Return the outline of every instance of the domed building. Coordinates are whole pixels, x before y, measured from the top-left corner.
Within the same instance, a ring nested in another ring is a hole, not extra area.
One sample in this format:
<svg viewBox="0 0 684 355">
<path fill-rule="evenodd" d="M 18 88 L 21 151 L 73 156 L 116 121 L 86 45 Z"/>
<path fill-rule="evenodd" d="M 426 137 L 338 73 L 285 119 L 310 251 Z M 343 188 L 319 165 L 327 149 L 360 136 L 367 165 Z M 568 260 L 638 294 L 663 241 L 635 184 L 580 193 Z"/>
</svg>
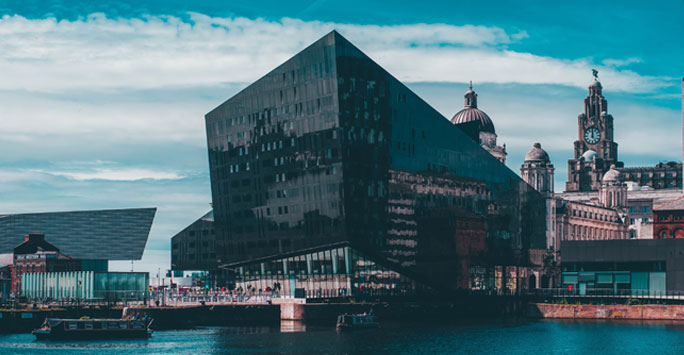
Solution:
<svg viewBox="0 0 684 355">
<path fill-rule="evenodd" d="M 478 124 L 479 134 L 479 142 L 482 147 L 489 152 L 500 161 L 504 164 L 507 156 L 505 145 L 502 147 L 497 145 L 497 137 L 493 123 L 490 117 L 483 111 L 477 107 L 477 94 L 472 88 L 472 82 L 470 82 L 469 89 L 464 95 L 465 101 L 464 109 L 456 113 L 450 120 L 452 124 L 462 124 L 475 121 L 480 123 Z"/>
<path fill-rule="evenodd" d="M 533 187 L 543 195 L 550 196 L 554 193 L 554 167 L 550 160 L 546 151 L 542 149 L 541 144 L 536 142 L 531 150 L 526 154 L 524 162 L 521 167 L 521 178 Z"/>
<path fill-rule="evenodd" d="M 623 208 L 627 206 L 627 186 L 622 180 L 620 171 L 616 169 L 615 165 L 611 165 L 609 170 L 604 175 L 601 181 L 601 185 L 599 191 L 599 200 L 602 206 L 610 208 Z"/>
</svg>

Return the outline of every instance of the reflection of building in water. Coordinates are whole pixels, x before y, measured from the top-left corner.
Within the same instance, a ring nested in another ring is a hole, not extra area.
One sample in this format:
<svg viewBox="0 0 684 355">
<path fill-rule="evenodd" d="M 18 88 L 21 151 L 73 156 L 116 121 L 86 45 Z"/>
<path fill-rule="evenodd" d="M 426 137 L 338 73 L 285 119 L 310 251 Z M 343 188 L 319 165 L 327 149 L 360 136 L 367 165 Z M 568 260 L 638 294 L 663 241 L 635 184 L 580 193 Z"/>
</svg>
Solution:
<svg viewBox="0 0 684 355">
<path fill-rule="evenodd" d="M 497 139 L 492 126 L 482 132 L 485 149 L 465 132 L 464 125 L 454 125 L 336 32 L 330 33 L 207 114 L 206 123 L 216 238 L 216 269 L 212 270 L 219 282 L 254 292 L 270 289 L 286 295 L 313 297 L 414 294 L 418 292 L 449 292 L 465 288 L 494 289 L 495 269 L 516 271 L 502 273 L 499 287 L 527 287 L 526 269 L 540 266 L 530 261 L 533 250 L 544 250 L 544 198 L 501 163 L 506 153 L 496 159 L 485 148 Z M 477 113 L 476 93 L 470 92 L 469 115 Z"/>
<path fill-rule="evenodd" d="M 505 143 L 503 147 L 497 145 L 497 137 L 493 123 L 490 117 L 483 111 L 478 108 L 477 103 L 477 93 L 473 91 L 471 82 L 468 90 L 464 96 L 465 100 L 464 109 L 458 112 L 451 118 L 451 122 L 455 124 L 462 124 L 470 122 L 478 122 L 477 129 L 479 133 L 479 142 L 483 148 L 489 152 L 501 162 L 505 163 L 507 153 Z"/>
</svg>

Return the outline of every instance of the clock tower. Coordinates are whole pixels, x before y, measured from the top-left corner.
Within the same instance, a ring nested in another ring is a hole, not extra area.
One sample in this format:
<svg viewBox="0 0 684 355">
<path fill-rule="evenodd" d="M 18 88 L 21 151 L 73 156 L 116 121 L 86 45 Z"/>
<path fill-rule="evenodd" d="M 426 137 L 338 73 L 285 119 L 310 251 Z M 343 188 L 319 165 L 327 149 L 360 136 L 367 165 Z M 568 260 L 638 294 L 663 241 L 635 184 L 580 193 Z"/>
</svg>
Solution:
<svg viewBox="0 0 684 355">
<path fill-rule="evenodd" d="M 617 143 L 613 141 L 613 116 L 608 114 L 607 101 L 602 94 L 602 86 L 598 79 L 598 72 L 593 70 L 594 78 L 593 82 L 589 87 L 589 94 L 584 101 L 584 112 L 578 116 L 578 140 L 574 142 L 574 157 L 568 161 L 568 180 L 566 184 L 566 191 L 595 191 L 599 189 L 603 175 L 614 165 L 618 168 L 623 167 L 623 163 L 618 161 Z"/>
</svg>

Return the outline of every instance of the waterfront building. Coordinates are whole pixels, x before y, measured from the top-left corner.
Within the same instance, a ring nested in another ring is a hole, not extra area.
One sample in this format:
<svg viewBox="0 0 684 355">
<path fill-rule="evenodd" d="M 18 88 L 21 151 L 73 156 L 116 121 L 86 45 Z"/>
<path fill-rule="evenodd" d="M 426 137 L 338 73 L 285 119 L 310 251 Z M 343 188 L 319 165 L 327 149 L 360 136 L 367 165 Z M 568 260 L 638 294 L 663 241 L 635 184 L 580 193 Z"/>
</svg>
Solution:
<svg viewBox="0 0 684 355">
<path fill-rule="evenodd" d="M 22 293 L 21 281 L 24 274 L 39 272 L 63 272 L 84 271 L 107 272 L 109 260 L 137 260 L 141 259 L 149 234 L 156 208 L 128 209 L 13 214 L 0 215 L 0 260 L 7 260 L 13 265 L 11 287 L 16 296 Z M 49 238 L 50 243 L 45 240 L 45 235 Z"/>
<path fill-rule="evenodd" d="M 14 258 L 12 278 L 12 292 L 18 294 L 22 294 L 21 281 L 21 277 L 24 273 L 53 272 L 81 271 L 82 265 L 81 260 L 75 259 L 68 255 L 61 253 L 59 249 L 45 240 L 44 234 L 32 233 L 27 235 L 23 243 L 14 248 L 13 255 Z"/>
<path fill-rule="evenodd" d="M 684 196 L 683 196 L 655 207 L 653 211 L 654 218 L 653 219 L 652 229 L 654 232 L 654 238 L 659 239 L 684 238 Z"/>
<path fill-rule="evenodd" d="M 12 265 L 0 265 L 0 304 L 4 304 L 9 297 L 11 292 L 12 280 L 12 269 L 13 269 Z"/>
<path fill-rule="evenodd" d="M 61 252 L 74 258 L 106 266 L 106 260 L 137 260 L 141 259 L 157 208 L 134 208 L 132 209 L 121 209 L 57 212 L 12 214 L 0 215 L 0 254 L 11 254 L 14 247 L 23 242 L 26 235 L 30 233 L 40 233 L 48 236 L 51 243 L 58 246 Z"/>
<path fill-rule="evenodd" d="M 149 275 L 145 272 L 111 272 L 89 271 L 73 271 L 71 272 L 39 272 L 25 273 L 21 275 L 22 296 L 31 299 L 48 299 L 52 300 L 73 299 L 110 302 L 123 301 L 144 301 L 149 298 Z"/>
<path fill-rule="evenodd" d="M 173 270 L 207 270 L 216 269 L 221 260 L 217 259 L 216 248 L 216 234 L 214 224 L 213 210 L 207 213 L 185 228 L 171 238 L 171 265 Z"/>
<path fill-rule="evenodd" d="M 550 220 L 556 220 L 556 228 L 551 229 L 547 228 L 547 240 L 649 239 L 654 237 L 653 222 L 653 209 L 655 205 L 665 203 L 682 195 L 681 163 L 672 162 L 660 163 L 653 167 L 624 167 L 624 163 L 618 160 L 618 145 L 613 139 L 614 121 L 612 115 L 607 113 L 607 101 L 602 94 L 602 86 L 595 71 L 593 83 L 589 87 L 589 94 L 584 101 L 584 112 L 578 116 L 578 139 L 574 144 L 574 158 L 569 161 L 568 178 L 565 192 L 552 194 L 555 201 L 555 210 L 547 209 L 547 226 Z M 543 193 L 548 194 L 548 189 L 540 184 L 548 183 L 549 173 L 538 161 L 528 162 L 527 157 L 521 168 L 521 175 L 525 181 Z M 527 154 L 537 154 L 536 147 Z"/>
<path fill-rule="evenodd" d="M 597 191 L 601 185 L 601 179 L 611 166 L 622 172 L 622 181 L 635 183 L 639 186 L 647 186 L 654 189 L 682 189 L 682 164 L 676 162 L 660 163 L 652 167 L 624 167 L 624 163 L 618 160 L 618 144 L 613 140 L 614 120 L 612 115 L 608 113 L 608 102 L 602 94 L 602 86 L 595 70 L 593 83 L 589 86 L 589 94 L 584 101 L 584 110 L 578 117 L 578 138 L 574 143 L 574 157 L 568 161 L 568 180 L 566 184 L 566 192 Z"/>
<path fill-rule="evenodd" d="M 477 100 L 478 94 L 472 89 L 472 81 L 469 86 L 469 90 L 464 95 L 465 103 L 464 108 L 453 116 L 450 121 L 454 124 L 463 124 L 471 122 L 476 122 L 477 134 L 477 139 L 482 147 L 504 164 L 507 154 L 505 144 L 502 146 L 497 145 L 497 137 L 492 119 L 483 111 L 478 108 Z"/>
<path fill-rule="evenodd" d="M 562 286 L 568 290 L 570 285 L 578 294 L 662 294 L 668 291 L 679 291 L 684 289 L 684 273 L 679 266 L 680 253 L 684 253 L 684 241 L 677 239 L 652 239 L 648 240 L 608 240 L 586 241 L 562 241 Z"/>
<path fill-rule="evenodd" d="M 555 217 L 557 227 L 556 232 L 558 241 L 588 240 L 628 239 L 627 227 L 621 214 L 614 209 L 592 204 L 569 201 L 561 199 L 556 199 L 556 206 Z"/>
<path fill-rule="evenodd" d="M 454 125 L 334 30 L 205 115 L 216 238 L 216 260 L 222 279 L 241 289 L 277 289 L 286 294 L 351 296 L 369 294 L 403 295 L 419 292 L 452 292 L 458 290 L 528 287 L 529 269 L 540 266 L 530 258 L 534 250 L 544 251 L 544 198 L 468 135 L 462 124 Z M 465 94 L 471 99 L 469 110 L 477 109 L 475 92 Z M 493 126 L 483 133 L 494 135 Z"/>
</svg>

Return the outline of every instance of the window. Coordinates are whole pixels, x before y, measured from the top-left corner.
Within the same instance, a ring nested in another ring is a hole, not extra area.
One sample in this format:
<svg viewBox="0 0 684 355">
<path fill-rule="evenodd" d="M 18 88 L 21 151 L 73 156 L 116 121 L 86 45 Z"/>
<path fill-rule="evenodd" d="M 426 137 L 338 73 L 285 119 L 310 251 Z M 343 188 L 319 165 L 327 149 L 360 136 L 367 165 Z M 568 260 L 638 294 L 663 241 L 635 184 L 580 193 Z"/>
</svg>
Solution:
<svg viewBox="0 0 684 355">
<path fill-rule="evenodd" d="M 648 205 L 644 205 L 646 206 L 641 206 L 641 211 L 642 213 L 646 213 L 649 212 L 649 208 L 650 209 Z"/>
</svg>

